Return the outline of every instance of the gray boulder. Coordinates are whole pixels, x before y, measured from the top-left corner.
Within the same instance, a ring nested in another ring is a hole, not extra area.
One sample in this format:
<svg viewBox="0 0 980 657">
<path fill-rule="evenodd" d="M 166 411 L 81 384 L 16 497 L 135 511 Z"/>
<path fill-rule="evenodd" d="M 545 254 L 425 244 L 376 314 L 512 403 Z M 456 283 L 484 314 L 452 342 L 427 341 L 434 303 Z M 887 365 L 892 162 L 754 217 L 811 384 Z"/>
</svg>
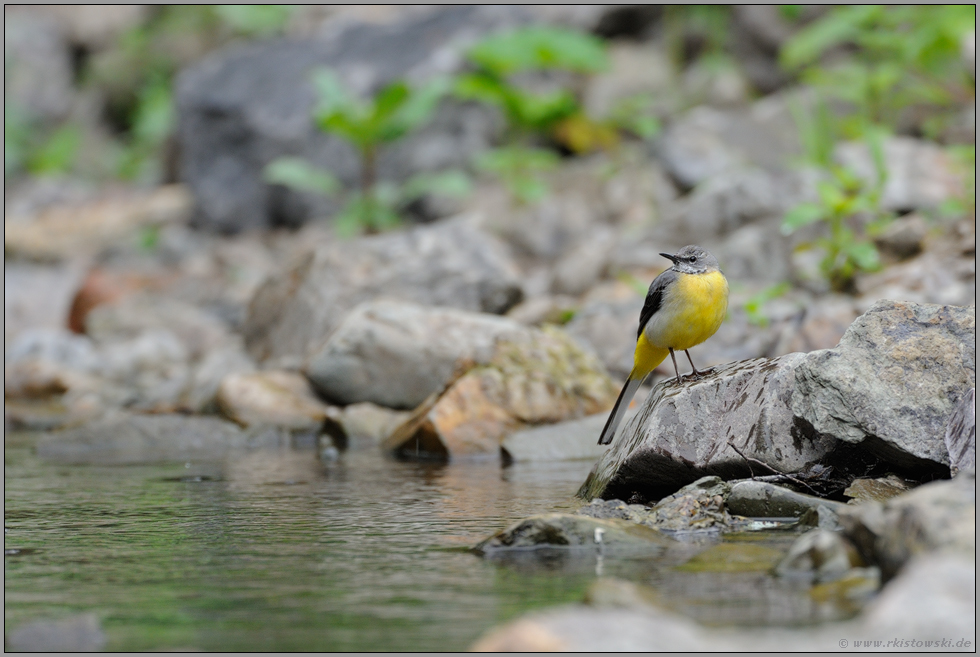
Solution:
<svg viewBox="0 0 980 657">
<path fill-rule="evenodd" d="M 938 481 L 924 485 L 884 503 L 870 502 L 855 506 L 846 505 L 839 509 L 839 519 L 845 534 L 855 545 L 865 560 L 880 567 L 885 578 L 892 578 L 911 558 L 942 550 L 974 558 L 976 539 L 976 482 L 974 473 L 965 473 L 950 481 Z"/>
<path fill-rule="evenodd" d="M 400 76 L 419 83 L 436 75 L 455 72 L 463 63 L 464 50 L 487 32 L 519 24 L 530 18 L 526 11 L 513 7 L 458 7 L 414 13 L 387 25 L 352 22 L 340 25 L 324 40 L 271 40 L 222 51 L 182 72 L 176 84 L 182 174 L 192 188 L 198 203 L 197 226 L 226 233 L 273 224 L 296 225 L 332 206 L 323 199 L 266 184 L 262 178 L 263 167 L 279 156 L 302 156 L 352 184 L 357 180 L 359 159 L 352 145 L 316 130 L 310 114 L 317 100 L 309 76 L 318 67 L 331 66 L 360 94 L 370 94 Z M 380 178 L 402 181 L 413 173 L 469 164 L 472 155 L 488 146 L 498 131 L 493 115 L 479 105 L 455 103 L 443 106 L 426 129 L 382 152 L 377 160 Z"/>
<path fill-rule="evenodd" d="M 446 308 L 428 308 L 414 304 L 389 300 L 378 300 L 360 305 L 349 314 L 321 348 L 313 355 L 306 369 L 307 377 L 327 399 L 342 405 L 368 401 L 391 408 L 414 409 L 431 394 L 440 390 L 450 381 L 457 368 L 465 363 L 485 364 L 492 358 L 497 339 L 529 330 L 514 321 L 501 317 Z"/>
<path fill-rule="evenodd" d="M 340 324 L 349 311 L 361 303 L 382 297 L 478 312 L 503 313 L 522 297 L 518 271 L 500 242 L 459 219 L 406 231 L 327 244 L 318 248 L 293 270 L 267 280 L 258 290 L 250 305 L 244 329 L 246 344 L 252 356 L 259 360 L 274 359 L 287 369 L 301 367 Z"/>
<path fill-rule="evenodd" d="M 175 415 L 141 415 L 124 412 L 115 412 L 80 426 L 44 435 L 37 443 L 37 453 L 40 458 L 57 463 L 74 464 L 121 465 L 220 459 L 233 450 L 244 449 L 276 448 L 289 445 L 289 436 L 278 431 L 261 428 L 247 433 L 234 424 L 214 417 Z"/>
<path fill-rule="evenodd" d="M 729 443 L 733 444 L 745 455 L 778 472 L 795 472 L 826 457 L 837 443 L 834 439 L 817 435 L 806 424 L 796 421 L 789 406 L 794 384 L 794 372 L 807 357 L 803 354 L 791 354 L 780 358 L 745 361 L 716 368 L 700 379 L 679 384 L 672 378 L 656 386 L 634 419 L 625 426 L 612 446 L 595 466 L 579 492 L 579 496 L 589 499 L 596 497 L 630 499 L 636 493 L 648 499 L 658 499 L 706 475 L 716 475 L 727 479 L 751 476 L 753 467 Z"/>
<path fill-rule="evenodd" d="M 943 436 L 955 405 L 975 384 L 975 308 L 880 301 L 852 324 L 836 348 L 810 353 L 796 370 L 791 403 L 794 414 L 807 422 L 821 435 L 852 443 L 862 443 L 862 447 L 898 467 L 924 472 L 943 473 L 951 463 Z"/>
</svg>

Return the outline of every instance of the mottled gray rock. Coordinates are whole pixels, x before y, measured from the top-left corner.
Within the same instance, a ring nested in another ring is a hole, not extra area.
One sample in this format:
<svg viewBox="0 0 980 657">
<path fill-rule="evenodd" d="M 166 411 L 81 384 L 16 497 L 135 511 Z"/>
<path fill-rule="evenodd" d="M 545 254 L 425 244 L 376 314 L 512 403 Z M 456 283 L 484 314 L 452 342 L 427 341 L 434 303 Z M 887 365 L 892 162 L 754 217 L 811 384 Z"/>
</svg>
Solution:
<svg viewBox="0 0 980 657">
<path fill-rule="evenodd" d="M 578 548 L 599 551 L 639 550 L 653 552 L 661 551 L 673 541 L 657 531 L 634 523 L 615 519 L 598 519 L 580 515 L 550 513 L 521 520 L 476 545 L 473 549 L 486 555 L 505 550 L 543 548 Z"/>
<path fill-rule="evenodd" d="M 4 265 L 4 330 L 5 346 L 10 345 L 18 336 L 26 331 L 39 329 L 56 330 L 66 327 L 73 296 L 83 281 L 84 268 L 75 264 L 63 264 L 55 266 L 46 266 L 24 263 L 12 263 L 8 261 Z"/>
<path fill-rule="evenodd" d="M 956 404 L 975 383 L 975 308 L 880 301 L 852 324 L 835 349 L 813 352 L 796 369 L 796 380 L 791 402 L 794 414 L 807 422 L 820 434 L 851 443 L 862 443 L 862 447 L 899 467 L 915 470 L 941 472 L 950 464 L 943 433 Z"/>
<path fill-rule="evenodd" d="M 962 471 L 976 470 L 976 411 L 975 388 L 972 388 L 961 400 L 953 412 L 946 429 L 945 442 L 950 459 L 950 469 L 953 476 L 957 476 Z"/>
<path fill-rule="evenodd" d="M 608 417 L 608 413 L 601 413 L 584 418 L 521 430 L 508 435 L 501 444 L 506 458 L 514 462 L 537 461 L 554 461 L 584 459 L 596 460 L 609 448 L 597 444 L 597 439 Z M 626 418 L 630 419 L 637 409 L 629 409 Z"/>
<path fill-rule="evenodd" d="M 252 431 L 243 431 L 237 425 L 217 418 L 179 415 L 141 415 L 124 412 L 113 412 L 103 417 L 80 426 L 44 435 L 37 443 L 37 453 L 42 459 L 59 463 L 75 464 L 119 465 L 218 459 L 235 449 L 277 448 L 290 443 L 288 435 L 261 427 Z"/>
<path fill-rule="evenodd" d="M 349 183 L 356 184 L 359 158 L 351 144 L 315 129 L 311 115 L 316 98 L 310 79 L 311 72 L 322 66 L 332 66 L 359 95 L 373 93 L 385 84 L 402 76 L 418 84 L 437 75 L 454 73 L 463 65 L 465 49 L 487 32 L 518 24 L 530 18 L 527 12 L 517 7 L 465 7 L 459 6 L 412 14 L 388 24 L 349 22 L 337 25 L 330 37 L 317 40 L 268 40 L 222 51 L 185 70 L 177 79 L 176 89 L 182 174 L 192 187 L 198 202 L 197 225 L 226 232 L 275 224 L 298 224 L 335 206 L 322 198 L 268 185 L 262 179 L 263 167 L 278 156 L 303 156 Z M 500 127 L 488 110 L 474 103 L 446 103 L 427 128 L 381 152 L 377 161 L 380 178 L 401 181 L 415 172 L 467 165 L 473 154 L 488 147 Z"/>
<path fill-rule="evenodd" d="M 93 613 L 84 613 L 56 620 L 39 620 L 17 627 L 6 638 L 6 647 L 15 652 L 100 652 L 105 649 L 107 638 L 101 627 L 98 617 Z"/>
<path fill-rule="evenodd" d="M 85 325 L 86 333 L 99 343 L 111 343 L 121 339 L 133 339 L 150 330 L 165 329 L 179 338 L 190 358 L 197 359 L 226 342 L 229 337 L 228 328 L 220 319 L 206 311 L 186 302 L 164 296 L 137 294 L 125 298 L 116 303 L 98 306 L 86 316 Z"/>
<path fill-rule="evenodd" d="M 858 502 L 869 501 L 884 502 L 911 489 L 906 481 L 893 474 L 886 477 L 876 478 L 855 478 L 844 491 L 844 495 Z"/>
<path fill-rule="evenodd" d="M 244 331 L 248 350 L 258 360 L 274 359 L 289 369 L 302 366 L 310 355 L 321 346 L 350 310 L 363 302 L 382 297 L 396 298 L 426 305 L 450 307 L 477 312 L 502 313 L 521 299 L 518 271 L 501 243 L 489 235 L 471 227 L 462 219 L 411 230 L 321 246 L 293 270 L 268 280 L 258 290 L 250 305 Z"/>
<path fill-rule="evenodd" d="M 808 464 L 820 461 L 834 449 L 835 440 L 818 436 L 794 419 L 788 403 L 793 390 L 795 369 L 807 358 L 802 354 L 791 354 L 777 359 L 761 359 L 717 367 L 699 380 L 678 384 L 674 378 L 658 384 L 634 419 L 626 425 L 610 449 L 596 465 L 579 492 L 580 497 L 617 497 L 628 499 L 636 492 L 649 499 L 657 499 L 705 475 L 717 475 L 727 479 L 750 476 L 752 468 L 729 444 L 729 440 L 746 456 L 759 460 L 774 470 L 787 473 L 799 471 Z"/>
<path fill-rule="evenodd" d="M 859 565 L 856 551 L 840 534 L 820 528 L 805 533 L 796 540 L 786 555 L 776 567 L 775 572 L 781 576 L 798 578 L 803 577 L 815 582 L 826 582 L 840 579 L 854 566 Z"/>
<path fill-rule="evenodd" d="M 595 351 L 609 371 L 618 378 L 623 379 L 632 371 L 636 338 L 636 334 L 640 313 L 643 306 L 643 298 L 636 294 L 625 299 L 613 300 L 595 300 L 586 303 L 574 313 L 572 320 L 567 323 L 565 327 L 569 334 Z"/>
<path fill-rule="evenodd" d="M 581 243 L 567 251 L 555 264 L 552 283 L 552 291 L 558 294 L 578 295 L 584 293 L 598 281 L 605 270 L 611 253 L 615 246 L 615 234 L 611 229 L 603 227 L 592 230 Z"/>
<path fill-rule="evenodd" d="M 497 340 L 530 330 L 507 318 L 446 308 L 431 308 L 393 300 L 380 300 L 365 303 L 351 311 L 322 347 L 313 354 L 306 368 L 306 374 L 319 392 L 332 402 L 342 405 L 368 401 L 391 408 L 414 409 L 431 394 L 445 388 L 460 367 L 487 363 L 493 356 Z"/>
<path fill-rule="evenodd" d="M 884 503 L 869 502 L 856 506 L 846 506 L 838 511 L 845 534 L 856 546 L 866 561 L 880 566 L 885 579 L 894 576 L 905 563 L 915 556 L 942 550 L 957 552 L 974 559 L 976 538 L 976 485 L 975 474 L 965 472 L 951 481 L 938 481 L 924 485 Z"/>
<path fill-rule="evenodd" d="M 964 172 L 956 165 L 952 156 L 941 146 L 933 142 L 901 136 L 892 136 L 883 142 L 883 159 L 887 168 L 887 175 L 880 202 L 883 209 L 901 211 L 935 208 L 949 199 L 962 197 L 965 192 Z M 836 145 L 834 156 L 839 162 L 855 171 L 858 175 L 872 184 L 878 179 L 875 164 L 867 144 L 863 142 L 847 142 Z"/>
<path fill-rule="evenodd" d="M 745 516 L 758 517 L 799 517 L 811 509 L 818 510 L 821 506 L 835 510 L 845 505 L 838 502 L 796 492 L 770 483 L 754 481 L 742 481 L 734 484 L 727 499 L 728 509 L 733 513 Z"/>
<path fill-rule="evenodd" d="M 367 402 L 348 405 L 342 409 L 328 409 L 328 418 L 333 421 L 338 439 L 346 449 L 377 448 L 411 415 L 406 411 L 397 411 Z"/>
<path fill-rule="evenodd" d="M 702 106 L 692 109 L 667 128 L 658 143 L 658 153 L 673 177 L 684 187 L 692 188 L 717 175 L 750 165 L 756 165 L 771 170 L 782 168 L 800 150 L 797 132 L 787 108 L 787 100 L 781 96 L 774 96 L 743 110 L 723 110 Z"/>
<path fill-rule="evenodd" d="M 34 13 L 5 11 L 4 30 L 5 62 L 4 91 L 5 101 L 12 106 L 7 111 L 18 111 L 26 113 L 35 120 L 40 119 L 49 124 L 66 118 L 74 99 L 71 54 L 67 43 L 54 21 Z"/>
<path fill-rule="evenodd" d="M 664 226 L 674 238 L 683 242 L 708 243 L 728 234 L 745 225 L 759 220 L 770 220 L 769 224 L 778 224 L 785 212 L 811 196 L 812 178 L 810 172 L 790 170 L 767 171 L 759 167 L 747 165 L 720 171 L 703 181 L 688 195 L 671 204 L 665 212 Z M 776 257 L 784 257 L 777 252 Z"/>
</svg>

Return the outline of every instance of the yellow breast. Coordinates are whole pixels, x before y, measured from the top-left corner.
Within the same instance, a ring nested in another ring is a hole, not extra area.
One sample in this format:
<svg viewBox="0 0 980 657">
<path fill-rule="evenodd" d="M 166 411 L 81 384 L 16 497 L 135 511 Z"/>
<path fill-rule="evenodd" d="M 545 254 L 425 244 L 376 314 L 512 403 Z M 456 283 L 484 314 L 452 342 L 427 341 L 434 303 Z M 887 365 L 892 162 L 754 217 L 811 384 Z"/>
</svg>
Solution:
<svg viewBox="0 0 980 657">
<path fill-rule="evenodd" d="M 665 349 L 686 350 L 705 341 L 718 330 L 727 312 L 729 289 L 727 281 L 719 270 L 702 274 L 681 274 L 669 288 L 660 308 L 649 321 L 644 332 L 651 345 Z"/>
</svg>

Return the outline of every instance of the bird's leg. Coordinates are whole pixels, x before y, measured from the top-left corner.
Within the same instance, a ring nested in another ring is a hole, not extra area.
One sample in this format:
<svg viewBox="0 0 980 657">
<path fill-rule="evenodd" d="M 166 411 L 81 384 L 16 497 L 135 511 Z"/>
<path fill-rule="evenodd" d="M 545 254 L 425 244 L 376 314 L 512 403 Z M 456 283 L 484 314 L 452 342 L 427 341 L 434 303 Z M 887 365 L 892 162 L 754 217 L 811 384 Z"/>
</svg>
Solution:
<svg viewBox="0 0 980 657">
<path fill-rule="evenodd" d="M 690 355 L 689 350 L 685 350 L 685 353 L 687 356 L 692 368 L 692 376 L 696 378 L 700 378 L 704 373 L 697 370 Z"/>
<path fill-rule="evenodd" d="M 677 382 L 680 383 L 683 381 L 679 373 L 673 348 L 668 348 L 675 370 L 675 374 L 677 378 Z"/>
</svg>

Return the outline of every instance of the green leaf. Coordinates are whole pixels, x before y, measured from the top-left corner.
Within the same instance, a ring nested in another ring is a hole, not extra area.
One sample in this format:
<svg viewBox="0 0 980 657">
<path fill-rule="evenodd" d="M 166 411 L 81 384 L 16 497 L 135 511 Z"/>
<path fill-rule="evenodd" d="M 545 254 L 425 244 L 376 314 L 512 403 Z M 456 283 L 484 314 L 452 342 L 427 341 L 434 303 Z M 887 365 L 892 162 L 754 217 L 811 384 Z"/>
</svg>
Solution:
<svg viewBox="0 0 980 657">
<path fill-rule="evenodd" d="M 823 207 L 817 204 L 811 203 L 803 203 L 790 210 L 786 215 L 781 226 L 782 233 L 788 235 L 802 227 L 821 220 L 826 217 L 826 213 Z"/>
<path fill-rule="evenodd" d="M 289 18 L 296 9 L 297 5 L 214 5 L 214 11 L 222 20 L 238 33 L 249 36 L 269 36 L 282 30 Z"/>
<path fill-rule="evenodd" d="M 786 68 L 795 69 L 813 62 L 823 53 L 835 46 L 849 41 L 858 35 L 862 26 L 881 11 L 880 7 L 871 5 L 837 8 L 809 25 L 795 35 L 784 45 L 780 55 L 780 61 Z"/>
<path fill-rule="evenodd" d="M 845 245 L 843 250 L 852 261 L 861 269 L 865 271 L 874 271 L 880 268 L 880 257 L 877 249 L 871 242 L 861 241 L 856 242 L 851 242 Z"/>
<path fill-rule="evenodd" d="M 428 194 L 439 196 L 460 198 L 469 195 L 472 190 L 472 181 L 463 171 L 455 170 L 441 172 L 418 174 L 409 179 L 402 188 L 402 198 L 407 201 L 413 200 Z"/>
<path fill-rule="evenodd" d="M 598 38 L 578 32 L 554 27 L 534 26 L 488 36 L 468 52 L 469 59 L 480 67 L 500 77 L 523 71 L 553 69 L 584 73 L 598 72 L 607 68 L 608 64 L 604 43 Z"/>
<path fill-rule="evenodd" d="M 313 165 L 304 159 L 296 157 L 280 157 L 266 166 L 263 171 L 263 179 L 268 183 L 281 185 L 297 190 L 322 194 L 330 197 L 339 190 L 340 185 L 336 178 L 328 172 Z"/>
<path fill-rule="evenodd" d="M 66 124 L 56 130 L 30 158 L 27 164 L 27 168 L 30 173 L 38 175 L 64 173 L 70 170 L 74 165 L 77 153 L 82 141 L 82 133 L 80 128 L 74 125 Z"/>
</svg>

